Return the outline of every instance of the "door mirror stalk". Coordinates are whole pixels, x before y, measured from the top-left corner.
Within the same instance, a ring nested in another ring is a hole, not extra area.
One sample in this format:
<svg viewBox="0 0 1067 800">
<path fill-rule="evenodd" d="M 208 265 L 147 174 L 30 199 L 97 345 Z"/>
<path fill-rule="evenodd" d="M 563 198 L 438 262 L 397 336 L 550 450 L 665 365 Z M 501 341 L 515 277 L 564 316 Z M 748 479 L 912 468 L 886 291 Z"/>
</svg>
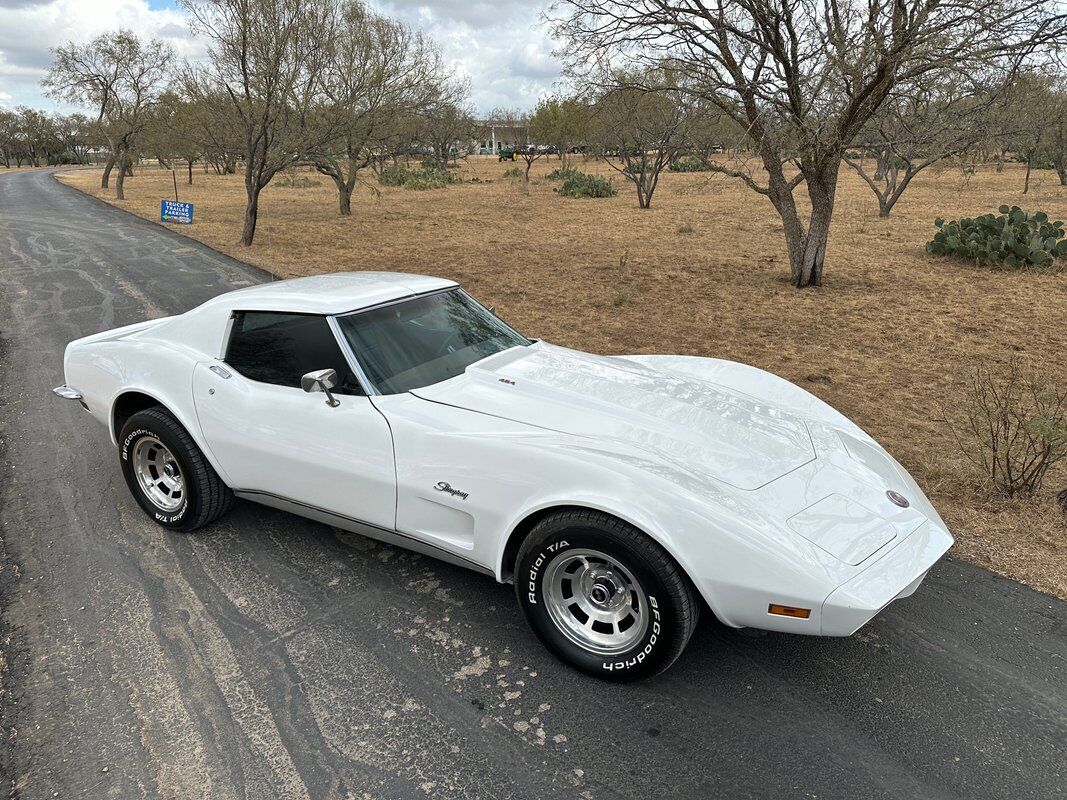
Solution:
<svg viewBox="0 0 1067 800">
<path fill-rule="evenodd" d="M 324 369 L 305 373 L 301 379 L 301 388 L 307 393 L 322 392 L 326 395 L 326 404 L 331 407 L 336 407 L 340 405 L 339 401 L 334 397 L 330 390 L 337 386 L 337 372 L 333 369 Z"/>
</svg>

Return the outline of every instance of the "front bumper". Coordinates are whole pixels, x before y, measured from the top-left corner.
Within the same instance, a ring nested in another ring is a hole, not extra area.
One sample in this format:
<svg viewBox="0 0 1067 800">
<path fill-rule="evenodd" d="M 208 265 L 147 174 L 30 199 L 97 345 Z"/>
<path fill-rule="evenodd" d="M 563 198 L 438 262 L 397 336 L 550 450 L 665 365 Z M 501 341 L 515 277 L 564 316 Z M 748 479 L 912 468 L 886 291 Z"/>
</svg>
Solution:
<svg viewBox="0 0 1067 800">
<path fill-rule="evenodd" d="M 914 593 L 930 569 L 954 543 L 948 532 L 933 522 L 927 522 L 908 536 L 906 540 L 872 565 L 830 593 L 823 602 L 820 615 L 820 634 L 827 636 L 849 636 L 868 622 L 890 603 Z"/>
<path fill-rule="evenodd" d="M 54 394 L 62 398 L 79 400 L 83 399 L 81 393 L 65 384 L 57 387 L 52 390 Z"/>
</svg>

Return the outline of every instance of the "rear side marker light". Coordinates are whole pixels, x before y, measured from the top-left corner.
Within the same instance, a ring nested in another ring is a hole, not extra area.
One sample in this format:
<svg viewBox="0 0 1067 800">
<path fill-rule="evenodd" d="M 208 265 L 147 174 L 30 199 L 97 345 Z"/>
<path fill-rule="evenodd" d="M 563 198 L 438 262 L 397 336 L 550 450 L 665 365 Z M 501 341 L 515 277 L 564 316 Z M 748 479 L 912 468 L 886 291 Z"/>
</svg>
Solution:
<svg viewBox="0 0 1067 800">
<path fill-rule="evenodd" d="M 768 613 L 774 615 L 803 619 L 810 618 L 811 609 L 809 609 L 775 604 L 770 604 L 768 608 Z"/>
</svg>

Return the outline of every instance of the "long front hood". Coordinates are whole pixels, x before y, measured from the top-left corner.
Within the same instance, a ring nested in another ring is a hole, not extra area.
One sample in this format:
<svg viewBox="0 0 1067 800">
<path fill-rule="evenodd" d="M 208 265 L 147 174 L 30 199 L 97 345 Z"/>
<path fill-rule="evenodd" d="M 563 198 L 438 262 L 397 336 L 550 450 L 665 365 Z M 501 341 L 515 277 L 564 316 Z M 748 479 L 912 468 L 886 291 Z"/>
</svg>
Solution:
<svg viewBox="0 0 1067 800">
<path fill-rule="evenodd" d="M 785 411 L 703 381 L 660 371 L 629 360 L 593 355 L 542 343 L 514 348 L 473 365 L 462 376 L 412 392 L 421 398 L 557 431 L 623 441 L 739 489 L 752 491 L 816 459 L 810 434 L 803 421 Z"/>
</svg>

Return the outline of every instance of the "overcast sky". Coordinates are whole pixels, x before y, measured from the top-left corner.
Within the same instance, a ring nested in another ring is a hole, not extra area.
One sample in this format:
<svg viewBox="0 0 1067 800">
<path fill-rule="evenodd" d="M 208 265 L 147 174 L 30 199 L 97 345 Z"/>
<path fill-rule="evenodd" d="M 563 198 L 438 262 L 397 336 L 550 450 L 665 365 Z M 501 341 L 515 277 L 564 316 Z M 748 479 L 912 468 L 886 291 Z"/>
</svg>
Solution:
<svg viewBox="0 0 1067 800">
<path fill-rule="evenodd" d="M 560 69 L 551 54 L 553 46 L 541 22 L 543 0 L 438 0 L 429 3 L 418 0 L 372 0 L 371 5 L 428 33 L 439 42 L 448 61 L 470 80 L 473 105 L 482 114 L 498 106 L 530 107 L 551 91 Z M 49 48 L 70 40 L 85 41 L 107 29 L 126 27 L 145 37 L 158 37 L 170 42 L 179 55 L 195 59 L 203 54 L 203 44 L 193 39 L 176 0 L 0 0 L 0 106 L 28 105 L 51 110 L 66 110 L 44 96 L 38 83 L 51 62 Z"/>
</svg>

